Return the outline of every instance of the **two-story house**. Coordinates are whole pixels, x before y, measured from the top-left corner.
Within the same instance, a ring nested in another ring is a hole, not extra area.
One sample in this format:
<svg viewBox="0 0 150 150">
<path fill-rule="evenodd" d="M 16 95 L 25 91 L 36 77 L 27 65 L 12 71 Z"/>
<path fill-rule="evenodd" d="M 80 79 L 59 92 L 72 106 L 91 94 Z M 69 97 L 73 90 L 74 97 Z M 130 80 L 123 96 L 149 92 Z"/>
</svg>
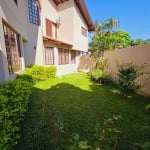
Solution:
<svg viewBox="0 0 150 150">
<path fill-rule="evenodd" d="M 4 1 L 0 1 L 0 82 L 16 77 L 14 75 L 20 71 L 24 70 L 25 66 L 33 64 L 42 65 L 55 65 L 57 68 L 57 75 L 61 75 L 77 71 L 80 56 L 82 52 L 87 52 L 88 46 L 88 32 L 94 30 L 94 27 L 86 6 L 84 0 L 27 0 L 23 1 L 17 0 L 6 0 Z"/>
</svg>

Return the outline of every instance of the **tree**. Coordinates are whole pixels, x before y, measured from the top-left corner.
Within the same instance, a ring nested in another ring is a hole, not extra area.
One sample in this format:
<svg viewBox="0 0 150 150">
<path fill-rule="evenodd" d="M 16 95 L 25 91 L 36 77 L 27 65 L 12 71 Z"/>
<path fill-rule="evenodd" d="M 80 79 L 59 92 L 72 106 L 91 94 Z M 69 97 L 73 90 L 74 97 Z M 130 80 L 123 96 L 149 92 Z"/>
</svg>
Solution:
<svg viewBox="0 0 150 150">
<path fill-rule="evenodd" d="M 131 42 L 131 38 L 129 34 L 124 31 L 120 30 L 119 31 L 115 31 L 114 29 L 119 26 L 119 21 L 112 18 L 111 18 L 109 19 L 108 19 L 102 23 L 100 23 L 97 21 L 96 20 L 95 27 L 95 33 L 91 42 L 89 43 L 90 45 L 91 52 L 95 52 L 102 53 L 107 50 L 113 50 L 117 48 L 127 47 Z"/>
<path fill-rule="evenodd" d="M 97 21 L 96 20 L 95 27 L 95 33 L 92 40 L 89 44 L 90 44 L 90 48 L 92 52 L 95 52 L 102 53 L 107 50 L 113 50 L 117 48 L 128 47 L 126 46 L 130 45 L 131 39 L 130 35 L 126 32 L 121 30 L 117 31 L 116 31 L 113 29 L 119 26 L 119 21 L 112 18 L 111 18 L 101 23 L 100 23 Z"/>
</svg>

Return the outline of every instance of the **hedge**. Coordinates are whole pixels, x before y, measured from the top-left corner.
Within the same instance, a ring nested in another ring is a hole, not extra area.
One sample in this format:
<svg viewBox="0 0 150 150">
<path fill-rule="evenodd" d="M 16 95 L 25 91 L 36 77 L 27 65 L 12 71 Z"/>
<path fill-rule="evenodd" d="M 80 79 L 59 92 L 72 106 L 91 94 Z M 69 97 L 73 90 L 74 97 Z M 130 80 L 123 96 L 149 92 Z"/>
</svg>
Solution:
<svg viewBox="0 0 150 150">
<path fill-rule="evenodd" d="M 56 75 L 56 67 L 54 66 L 45 67 L 43 66 L 33 65 L 33 66 L 26 68 L 25 74 L 30 75 L 34 78 L 35 81 L 39 81 L 46 80 L 48 78 L 54 78 Z"/>
<path fill-rule="evenodd" d="M 21 120 L 22 120 L 24 115 L 27 110 L 27 108 L 29 101 L 29 97 L 32 92 L 33 82 L 30 81 L 32 80 L 24 80 L 20 78 L 17 79 L 12 81 L 7 81 L 5 84 L 1 85 L 0 86 L 0 149 L 6 150 L 10 150 L 16 143 L 17 145 L 17 140 L 19 137 L 18 133 L 19 129 L 19 124 Z"/>
</svg>

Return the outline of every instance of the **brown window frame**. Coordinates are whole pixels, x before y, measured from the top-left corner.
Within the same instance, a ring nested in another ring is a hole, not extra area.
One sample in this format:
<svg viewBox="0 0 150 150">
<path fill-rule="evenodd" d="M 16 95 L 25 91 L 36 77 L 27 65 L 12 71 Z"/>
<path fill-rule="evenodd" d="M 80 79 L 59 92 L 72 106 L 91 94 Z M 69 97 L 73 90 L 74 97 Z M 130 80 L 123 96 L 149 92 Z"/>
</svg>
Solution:
<svg viewBox="0 0 150 150">
<path fill-rule="evenodd" d="M 86 37 L 87 37 L 87 29 L 86 29 L 83 27 L 81 27 L 81 34 Z"/>
<path fill-rule="evenodd" d="M 3 23 L 4 38 L 5 42 L 6 51 L 7 57 L 8 66 L 9 74 L 14 74 L 16 72 L 20 71 L 22 69 L 21 56 L 19 41 L 19 35 L 13 30 L 9 27 Z"/>
<path fill-rule="evenodd" d="M 71 64 L 75 64 L 76 62 L 76 51 L 71 51 Z"/>
<path fill-rule="evenodd" d="M 57 39 L 57 27 L 56 23 L 53 22 L 47 18 L 45 18 L 46 32 L 46 36 L 49 37 L 54 38 L 52 39 Z M 55 31 L 53 31 L 53 26 L 55 29 Z"/>
<path fill-rule="evenodd" d="M 67 49 L 59 48 L 58 51 L 58 64 L 61 65 L 69 64 L 69 50 Z"/>
<path fill-rule="evenodd" d="M 52 47 L 45 47 L 45 64 L 48 65 L 54 65 L 54 48 Z"/>
</svg>

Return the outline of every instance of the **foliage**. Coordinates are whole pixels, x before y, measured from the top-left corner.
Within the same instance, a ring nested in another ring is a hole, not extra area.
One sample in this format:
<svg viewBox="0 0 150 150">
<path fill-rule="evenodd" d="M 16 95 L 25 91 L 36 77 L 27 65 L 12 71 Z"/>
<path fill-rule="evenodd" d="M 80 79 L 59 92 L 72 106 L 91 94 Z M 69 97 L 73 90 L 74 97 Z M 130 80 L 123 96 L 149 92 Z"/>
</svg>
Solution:
<svg viewBox="0 0 150 150">
<path fill-rule="evenodd" d="M 96 64 L 95 69 L 99 69 L 104 72 L 106 72 L 106 71 L 108 68 L 108 59 L 101 58 Z"/>
<path fill-rule="evenodd" d="M 143 41 L 140 37 L 139 39 L 133 40 L 131 40 L 130 45 L 131 46 L 141 45 L 150 43 L 150 39 L 144 40 Z"/>
<path fill-rule="evenodd" d="M 91 52 L 103 53 L 104 51 L 109 50 L 113 50 L 117 48 L 128 47 L 130 45 L 131 39 L 130 35 L 126 32 L 121 30 L 118 31 L 114 30 L 118 25 L 119 27 L 119 21 L 113 18 L 111 18 L 101 23 L 97 22 L 95 23 L 96 29 L 95 33 L 91 42 L 89 43 L 90 45 Z"/>
<path fill-rule="evenodd" d="M 26 72 L 27 75 L 31 75 L 35 80 L 35 81 L 39 81 L 46 80 L 46 78 L 54 78 L 56 75 L 56 67 L 54 66 L 47 67 L 34 65 L 35 66 L 33 66 L 26 68 L 25 74 Z"/>
<path fill-rule="evenodd" d="M 131 62 L 120 64 L 122 65 L 118 65 L 118 78 L 119 76 L 118 82 L 119 88 L 124 96 L 129 96 L 129 94 L 130 94 L 137 91 L 141 88 L 141 84 L 136 82 L 135 80 L 139 77 L 143 75 L 144 73 L 142 69 L 143 69 L 143 65 L 139 66 L 134 65 L 132 61 Z"/>
<path fill-rule="evenodd" d="M 18 125 L 22 119 L 27 109 L 27 106 L 29 102 L 29 97 L 31 93 L 32 87 L 32 83 L 28 81 L 25 81 L 21 79 L 17 79 L 13 81 L 9 81 L 4 84 L 0 86 L 0 130 L 0 149 L 9 150 L 16 144 L 19 137 L 18 133 L 19 129 L 19 127 Z"/>
<path fill-rule="evenodd" d="M 110 82 L 110 78 L 108 76 L 108 60 L 106 59 L 101 58 L 99 61 L 97 61 L 95 68 L 95 69 L 89 72 L 89 77 L 90 75 L 91 80 L 97 83 L 105 83 Z"/>
<path fill-rule="evenodd" d="M 33 93 L 30 98 L 31 100 L 29 106 L 28 112 L 27 112 L 23 122 L 21 124 L 21 132 L 20 130 L 21 137 L 19 143 L 14 150 L 43 150 L 41 149 L 50 150 L 65 150 L 72 145 L 71 138 L 72 140 L 76 132 L 79 136 L 79 142 L 84 141 L 88 141 L 87 145 L 92 146 L 93 149 L 96 148 L 96 143 L 97 139 L 95 135 L 97 133 L 101 133 L 102 129 L 106 129 L 104 124 L 105 120 L 111 119 L 113 118 L 113 114 L 122 116 L 122 119 L 114 121 L 114 125 L 110 125 L 114 130 L 114 128 L 122 132 L 117 134 L 113 132 L 118 139 L 115 141 L 118 141 L 116 150 L 130 150 L 141 149 L 136 147 L 135 148 L 135 143 L 144 143 L 145 139 L 149 139 L 150 132 L 150 128 L 149 124 L 150 120 L 149 113 L 144 110 L 145 105 L 149 103 L 149 99 L 136 94 L 132 95 L 132 101 L 125 101 L 126 98 L 117 95 L 112 92 L 119 89 L 114 85 L 105 85 L 101 86 L 94 83 L 90 80 L 88 75 L 83 73 L 77 73 L 64 76 L 60 78 L 50 78 L 45 81 L 40 82 L 36 84 Z M 95 128 L 97 123 L 100 132 L 96 132 Z"/>
<path fill-rule="evenodd" d="M 145 110 L 149 110 L 150 108 L 150 104 L 147 104 L 145 108 Z"/>
<path fill-rule="evenodd" d="M 105 76 L 104 72 L 103 71 L 99 69 L 96 69 L 90 72 L 89 73 L 89 74 L 91 78 L 91 80 L 95 81 L 93 82 L 101 83 L 101 78 L 102 80 Z"/>
<path fill-rule="evenodd" d="M 71 145 L 69 146 L 68 150 L 88 150 L 92 148 L 93 147 L 89 146 L 87 141 L 80 141 L 79 134 L 76 133 L 73 137 L 71 141 Z"/>
<path fill-rule="evenodd" d="M 122 118 L 120 115 L 113 115 L 111 118 L 105 119 L 103 124 L 101 125 L 100 123 L 96 123 L 96 129 L 95 127 L 96 133 L 95 132 L 96 142 L 96 148 L 99 149 L 107 149 L 105 150 L 109 149 L 113 149 L 115 150 L 118 143 L 119 136 L 120 132 L 115 126 L 116 122 L 117 121 Z"/>
</svg>

